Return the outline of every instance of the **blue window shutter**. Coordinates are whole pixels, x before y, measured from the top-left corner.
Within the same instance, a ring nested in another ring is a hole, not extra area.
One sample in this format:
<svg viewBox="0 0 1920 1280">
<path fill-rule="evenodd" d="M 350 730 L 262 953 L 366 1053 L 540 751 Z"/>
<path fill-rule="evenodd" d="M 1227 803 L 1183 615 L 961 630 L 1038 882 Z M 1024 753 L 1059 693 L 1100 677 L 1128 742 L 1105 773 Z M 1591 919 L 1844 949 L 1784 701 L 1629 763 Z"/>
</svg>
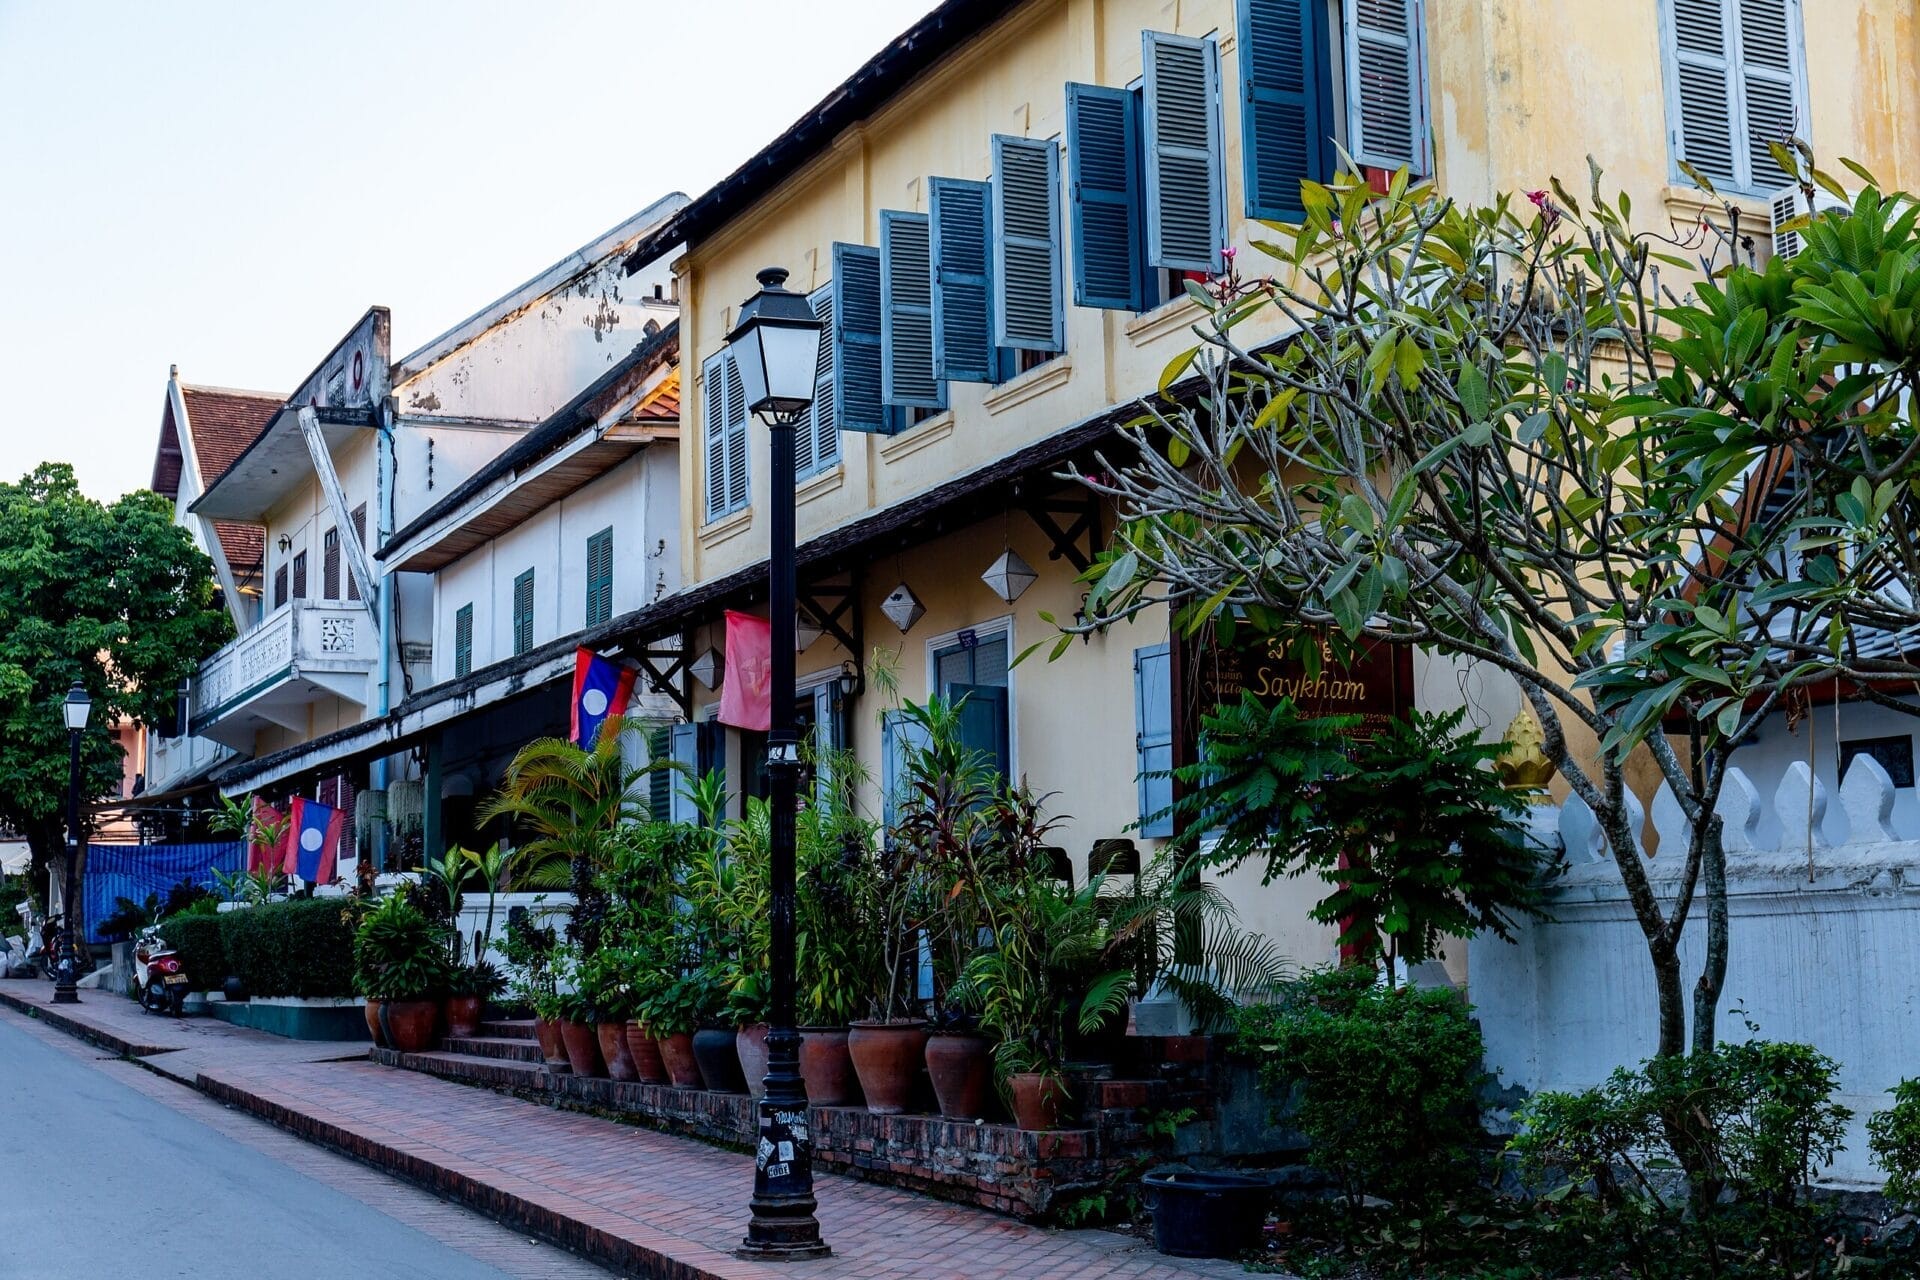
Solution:
<svg viewBox="0 0 1920 1280">
<path fill-rule="evenodd" d="M 1151 267 L 1217 273 L 1224 265 L 1225 230 L 1218 47 L 1211 38 L 1197 39 L 1149 31 L 1143 32 L 1144 176 L 1148 262 Z"/>
<path fill-rule="evenodd" d="M 930 221 L 928 215 L 885 209 L 880 212 L 882 401 L 888 405 L 939 409 L 945 407 L 943 389 L 934 366 Z"/>
<path fill-rule="evenodd" d="M 704 518 L 709 523 L 727 513 L 726 430 L 726 372 L 729 361 L 723 350 L 703 361 L 700 392 L 701 406 L 702 449 L 705 485 Z"/>
<path fill-rule="evenodd" d="M 811 438 L 797 441 L 798 454 L 810 465 L 803 466 L 797 474 L 803 476 L 827 469 L 839 461 L 840 455 L 836 407 L 836 342 L 834 328 L 833 285 L 827 285 L 815 290 L 809 297 L 810 304 L 822 327 L 816 363 L 814 400 L 809 412 L 809 421 L 798 436 Z"/>
<path fill-rule="evenodd" d="M 1002 777 L 1011 777 L 1012 767 L 1010 739 L 1010 709 L 1007 689 L 1003 686 L 954 684 L 947 695 L 956 703 L 961 746 L 979 753 Z"/>
<path fill-rule="evenodd" d="M 743 510 L 749 503 L 748 459 L 748 421 L 744 385 L 735 359 L 729 350 L 726 360 L 726 433 L 727 511 Z"/>
<path fill-rule="evenodd" d="M 698 776 L 698 726 L 690 723 L 669 726 L 669 756 L 681 769 L 673 771 L 668 809 L 669 820 L 676 822 L 692 822 L 697 820 L 698 814 L 686 793 Z"/>
<path fill-rule="evenodd" d="M 1059 149 L 1054 141 L 994 135 L 991 226 L 993 343 L 1001 348 L 1058 352 L 1064 350 L 1064 310 L 1062 306 Z"/>
<path fill-rule="evenodd" d="M 938 378 L 955 381 L 994 382 L 998 363 L 992 337 L 994 328 L 990 282 L 992 194 L 989 183 L 937 177 L 929 182 L 934 367 Z"/>
<path fill-rule="evenodd" d="M 1172 802 L 1172 778 L 1162 775 L 1172 768 L 1173 712 L 1171 697 L 1169 644 L 1162 644 L 1134 650 L 1137 751 L 1137 779 L 1141 835 L 1149 837 L 1170 837 L 1173 833 L 1173 820 L 1169 808 Z"/>
<path fill-rule="evenodd" d="M 904 798 L 907 759 L 910 751 L 927 746 L 929 738 L 924 726 L 898 710 L 886 713 L 882 723 L 883 739 L 882 790 L 885 833 L 889 835 L 898 820 L 900 803 Z"/>
<path fill-rule="evenodd" d="M 1136 310 L 1144 293 L 1144 277 L 1138 98 L 1128 90 L 1070 82 L 1066 87 L 1069 196 L 1076 305 L 1109 309 Z"/>
<path fill-rule="evenodd" d="M 1424 0 L 1344 0 L 1343 20 L 1349 148 L 1355 163 L 1392 170 L 1405 166 L 1415 175 L 1430 174 L 1424 55 Z"/>
<path fill-rule="evenodd" d="M 1328 182 L 1336 172 L 1331 91 L 1331 59 L 1325 0 L 1240 0 L 1240 67 L 1242 82 L 1242 130 L 1248 215 L 1265 220 L 1297 222 L 1305 218 L 1299 188 L 1302 181 Z"/>
<path fill-rule="evenodd" d="M 881 263 L 879 250 L 871 247 L 837 242 L 833 246 L 834 277 L 831 283 L 834 342 L 834 404 L 841 430 L 884 432 L 887 426 L 882 397 Z"/>
<path fill-rule="evenodd" d="M 845 751 L 848 747 L 845 708 L 849 698 L 840 680 L 831 680 L 814 687 L 812 692 L 814 735 L 814 747 L 818 754 L 816 768 L 816 793 L 819 803 L 829 803 L 837 781 L 833 776 L 829 754 Z"/>
</svg>

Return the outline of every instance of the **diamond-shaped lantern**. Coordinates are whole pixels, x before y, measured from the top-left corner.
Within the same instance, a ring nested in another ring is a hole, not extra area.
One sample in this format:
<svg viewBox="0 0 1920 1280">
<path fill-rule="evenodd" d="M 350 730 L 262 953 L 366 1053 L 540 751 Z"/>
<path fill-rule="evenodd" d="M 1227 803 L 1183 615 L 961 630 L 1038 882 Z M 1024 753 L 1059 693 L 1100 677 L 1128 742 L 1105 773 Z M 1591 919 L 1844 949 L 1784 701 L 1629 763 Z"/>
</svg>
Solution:
<svg viewBox="0 0 1920 1280">
<path fill-rule="evenodd" d="M 795 629 L 795 644 L 796 652 L 803 652 L 823 635 L 823 628 L 814 616 L 804 608 L 800 608 L 796 610 Z"/>
<path fill-rule="evenodd" d="M 903 581 L 884 599 L 880 607 L 882 612 L 904 634 L 926 613 L 925 607 Z"/>
<path fill-rule="evenodd" d="M 717 649 L 710 646 L 690 665 L 691 674 L 708 690 L 717 689 L 722 679 L 723 657 Z"/>
<path fill-rule="evenodd" d="M 1006 549 L 982 575 L 982 579 L 999 598 L 1010 604 L 1017 600 L 1037 579 L 1037 573 L 1014 550 Z"/>
</svg>

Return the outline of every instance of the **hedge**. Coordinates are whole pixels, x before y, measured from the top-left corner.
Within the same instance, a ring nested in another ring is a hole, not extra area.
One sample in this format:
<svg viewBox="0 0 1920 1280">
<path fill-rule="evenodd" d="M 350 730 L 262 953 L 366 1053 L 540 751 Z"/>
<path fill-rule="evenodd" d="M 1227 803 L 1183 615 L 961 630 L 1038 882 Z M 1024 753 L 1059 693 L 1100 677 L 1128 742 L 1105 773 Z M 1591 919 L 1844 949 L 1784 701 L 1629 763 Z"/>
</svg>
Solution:
<svg viewBox="0 0 1920 1280">
<path fill-rule="evenodd" d="M 225 950 L 222 941 L 222 917 L 215 915 L 183 915 L 167 919 L 159 927 L 160 937 L 177 952 L 189 978 L 189 989 L 197 991 L 219 990 L 229 973 Z"/>
<path fill-rule="evenodd" d="M 361 910 L 353 901 L 336 897 L 288 901 L 228 911 L 219 917 L 221 939 L 230 973 L 240 978 L 252 996 L 343 997 L 354 994 L 352 945 Z"/>
</svg>

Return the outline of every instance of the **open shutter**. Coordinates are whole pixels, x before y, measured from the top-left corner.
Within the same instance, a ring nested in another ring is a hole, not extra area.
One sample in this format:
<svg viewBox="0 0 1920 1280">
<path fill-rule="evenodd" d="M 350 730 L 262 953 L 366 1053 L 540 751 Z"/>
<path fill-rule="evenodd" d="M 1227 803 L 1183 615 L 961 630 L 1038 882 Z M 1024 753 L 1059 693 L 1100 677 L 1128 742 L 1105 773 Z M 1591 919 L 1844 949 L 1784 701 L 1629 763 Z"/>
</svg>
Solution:
<svg viewBox="0 0 1920 1280">
<path fill-rule="evenodd" d="M 292 563 L 292 593 L 294 599 L 303 600 L 308 598 L 308 566 L 307 554 L 304 550 L 295 554 Z"/>
<path fill-rule="evenodd" d="M 1012 771 L 1008 690 L 1003 686 L 954 684 L 947 695 L 957 706 L 959 738 L 962 746 L 978 753 L 1003 777 L 1010 777 Z"/>
<path fill-rule="evenodd" d="M 992 293 L 990 281 L 992 193 L 989 183 L 937 177 L 929 181 L 934 371 L 943 380 L 994 382 L 997 362 L 993 340 Z"/>
<path fill-rule="evenodd" d="M 816 363 L 814 398 L 806 425 L 796 436 L 798 475 L 804 476 L 826 469 L 839 461 L 840 455 L 835 396 L 836 384 L 833 287 L 827 284 L 809 295 L 809 303 L 821 327 Z"/>
<path fill-rule="evenodd" d="M 613 530 L 608 528 L 590 536 L 587 547 L 587 576 L 585 611 L 585 625 L 591 627 L 609 621 L 612 613 L 612 550 Z"/>
<path fill-rule="evenodd" d="M 701 397 L 702 447 L 705 485 L 705 521 L 710 522 L 727 513 L 726 451 L 726 369 L 729 362 L 727 353 L 723 351 L 705 359 L 702 366 Z"/>
<path fill-rule="evenodd" d="M 834 344 L 834 403 L 840 429 L 875 433 L 886 430 L 886 417 L 882 402 L 881 260 L 879 249 L 838 242 L 833 245 L 834 278 L 831 283 Z"/>
<path fill-rule="evenodd" d="M 1173 819 L 1168 809 L 1172 802 L 1172 778 L 1159 775 L 1172 768 L 1173 714 L 1171 698 L 1169 645 L 1163 644 L 1134 650 L 1134 669 L 1136 713 L 1137 779 L 1141 836 L 1170 837 L 1173 833 Z"/>
<path fill-rule="evenodd" d="M 1716 185 L 1732 189 L 1741 185 L 1736 158 L 1739 104 L 1733 91 L 1730 47 L 1733 41 L 1732 0 L 1671 0 L 1673 93 L 1678 115 L 1674 152 Z"/>
<path fill-rule="evenodd" d="M 323 535 L 323 599 L 331 601 L 340 599 L 340 581 L 341 553 L 338 527 L 326 529 Z"/>
<path fill-rule="evenodd" d="M 1242 92 L 1242 142 L 1246 175 L 1246 199 L 1249 216 L 1274 221 L 1301 221 L 1305 217 L 1299 187 L 1303 180 L 1326 182 L 1335 173 L 1330 76 L 1331 66 L 1324 0 L 1241 0 L 1239 7 Z"/>
<path fill-rule="evenodd" d="M 813 705 L 814 747 L 816 754 L 816 796 L 819 804 L 831 803 L 833 788 L 839 783 L 832 773 L 831 756 L 847 749 L 847 729 L 845 709 L 848 699 L 841 681 L 831 680 L 814 687 L 811 693 Z"/>
<path fill-rule="evenodd" d="M 364 502 L 356 506 L 350 514 L 355 539 L 362 549 L 367 549 L 367 507 Z M 346 575 L 346 591 L 348 599 L 356 601 L 361 598 L 359 584 L 356 576 L 349 571 Z"/>
<path fill-rule="evenodd" d="M 1738 8 L 1740 76 L 1736 89 L 1741 101 L 1748 170 L 1743 181 L 1749 190 L 1770 190 L 1787 184 L 1791 180 L 1770 155 L 1769 142 L 1784 142 L 1795 133 L 1804 138 L 1809 134 L 1805 114 L 1798 99 L 1796 66 L 1800 7 L 1797 0 L 1739 0 Z"/>
<path fill-rule="evenodd" d="M 288 566 L 283 563 L 275 569 L 273 580 L 273 608 L 277 609 L 285 605 L 288 599 Z"/>
<path fill-rule="evenodd" d="M 928 215 L 885 209 L 880 213 L 882 401 L 887 405 L 938 409 L 944 407 L 942 388 L 934 367 L 930 222 Z"/>
<path fill-rule="evenodd" d="M 727 413 L 726 426 L 727 510 L 734 511 L 746 508 L 749 500 L 748 462 L 748 415 L 743 381 L 736 361 L 729 351 L 726 362 Z"/>
<path fill-rule="evenodd" d="M 994 135 L 992 141 L 993 170 L 990 235 L 992 254 L 992 342 L 996 347 L 1054 352 L 1064 351 L 1064 313 L 1061 284 L 1058 145 L 1053 141 Z"/>
<path fill-rule="evenodd" d="M 1147 31 L 1143 33 L 1145 162 L 1144 173 L 1148 264 L 1153 267 L 1213 273 L 1222 270 L 1225 239 L 1218 48 L 1214 41 Z"/>
<path fill-rule="evenodd" d="M 1066 87 L 1069 196 L 1076 305 L 1135 311 L 1144 295 L 1144 261 L 1142 257 L 1140 150 L 1138 98 L 1128 90 L 1070 82 Z"/>
<path fill-rule="evenodd" d="M 891 833 L 898 820 L 900 803 L 905 798 L 906 768 L 909 752 L 926 746 L 930 739 L 925 727 L 901 711 L 889 711 L 882 721 L 883 740 L 882 789 L 884 827 L 883 836 L 891 841 Z"/>
<path fill-rule="evenodd" d="M 454 623 L 454 638 L 453 669 L 455 678 L 467 676 L 472 671 L 473 605 L 469 603 L 461 607 L 456 613 Z"/>
<path fill-rule="evenodd" d="M 668 750 L 670 759 L 682 767 L 671 772 L 668 812 L 669 820 L 676 822 L 697 822 L 698 814 L 686 793 L 698 776 L 698 726 L 691 723 L 673 724 L 668 729 Z"/>
<path fill-rule="evenodd" d="M 1405 166 L 1418 176 L 1430 173 L 1425 86 L 1423 0 L 1344 0 L 1345 58 L 1350 151 L 1356 163 L 1393 170 Z"/>
</svg>

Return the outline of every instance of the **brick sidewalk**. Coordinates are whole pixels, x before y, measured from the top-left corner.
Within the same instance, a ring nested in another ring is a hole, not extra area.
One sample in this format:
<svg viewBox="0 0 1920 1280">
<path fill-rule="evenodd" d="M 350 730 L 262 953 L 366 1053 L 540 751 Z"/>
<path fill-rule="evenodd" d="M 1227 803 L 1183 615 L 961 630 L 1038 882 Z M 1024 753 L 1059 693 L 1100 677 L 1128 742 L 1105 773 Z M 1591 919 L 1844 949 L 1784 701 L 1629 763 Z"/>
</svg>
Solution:
<svg viewBox="0 0 1920 1280">
<path fill-rule="evenodd" d="M 1243 1276 L 1238 1264 L 1164 1258 L 1131 1237 L 1100 1230 L 1054 1231 L 888 1187 L 825 1174 L 816 1176 L 822 1228 L 836 1255 L 821 1262 L 768 1266 L 731 1257 L 742 1233 L 752 1181 L 751 1158 L 682 1139 L 366 1062 L 336 1060 L 348 1046 L 301 1044 L 225 1025 L 171 1024 L 144 1016 L 129 1002 L 95 1002 L 58 1011 L 101 1041 L 172 1039 L 165 1052 L 141 1059 L 219 1099 L 601 1262 L 636 1275 L 714 1280 L 1105 1280 L 1189 1280 Z M 0 1002 L 17 1004 L 11 983 L 0 986 Z"/>
</svg>

